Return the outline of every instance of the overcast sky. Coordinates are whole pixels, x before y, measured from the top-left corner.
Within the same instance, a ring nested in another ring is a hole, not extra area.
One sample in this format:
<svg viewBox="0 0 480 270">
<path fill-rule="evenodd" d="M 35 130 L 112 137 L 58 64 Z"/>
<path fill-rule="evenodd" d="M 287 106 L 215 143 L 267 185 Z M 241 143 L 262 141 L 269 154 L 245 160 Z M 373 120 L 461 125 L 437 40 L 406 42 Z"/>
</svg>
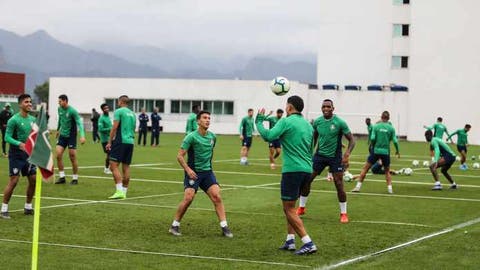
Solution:
<svg viewBox="0 0 480 270">
<path fill-rule="evenodd" d="M 0 0 L 0 28 L 23 35 L 42 29 L 61 41 L 75 45 L 81 45 L 94 42 L 118 42 L 139 45 L 150 45 L 162 48 L 184 48 L 189 51 L 197 50 L 231 54 L 286 53 L 316 53 L 320 12 L 320 0 L 301 0 L 297 1 L 277 0 L 109 0 L 44 0 L 38 1 Z"/>
</svg>

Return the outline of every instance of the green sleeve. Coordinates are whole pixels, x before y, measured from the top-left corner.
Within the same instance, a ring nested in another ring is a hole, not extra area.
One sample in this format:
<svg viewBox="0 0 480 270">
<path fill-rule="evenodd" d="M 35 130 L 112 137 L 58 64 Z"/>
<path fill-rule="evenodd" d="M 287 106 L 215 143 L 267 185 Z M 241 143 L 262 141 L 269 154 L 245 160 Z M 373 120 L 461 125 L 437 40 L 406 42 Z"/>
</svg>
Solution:
<svg viewBox="0 0 480 270">
<path fill-rule="evenodd" d="M 73 115 L 73 116 L 75 120 L 77 126 L 80 133 L 80 137 L 85 137 L 85 131 L 83 126 L 83 122 L 79 114 L 75 109 Z"/>
<path fill-rule="evenodd" d="M 19 146 L 21 142 L 16 140 L 12 137 L 14 130 L 15 126 L 15 122 L 14 119 L 10 119 L 7 123 L 7 127 L 5 137 L 5 141 L 10 144 L 12 145 Z"/>
<path fill-rule="evenodd" d="M 190 133 L 186 136 L 183 141 L 181 147 L 181 149 L 186 150 L 188 150 L 191 146 L 193 138 L 194 137 L 190 134 L 194 134 L 192 133 L 194 132 Z"/>
<path fill-rule="evenodd" d="M 286 121 L 283 118 L 277 122 L 277 124 L 271 129 L 267 129 L 263 126 L 264 116 L 257 116 L 256 123 L 257 129 L 260 134 L 262 138 L 268 141 L 278 138 L 285 132 L 285 125 Z"/>
<path fill-rule="evenodd" d="M 459 130 L 457 130 L 451 134 L 447 137 L 447 140 L 452 139 L 450 138 L 457 134 Z"/>
<path fill-rule="evenodd" d="M 99 121 L 98 127 L 99 125 L 99 131 L 102 132 L 106 132 L 111 130 L 111 125 L 109 125 L 105 122 L 106 120 L 106 119 L 101 119 L 103 120 Z"/>
<path fill-rule="evenodd" d="M 185 131 L 188 132 L 191 130 L 191 120 L 190 115 L 187 120 Z"/>
<path fill-rule="evenodd" d="M 431 130 L 435 127 L 433 125 L 431 126 L 425 126 L 425 129 L 430 130 Z"/>
</svg>

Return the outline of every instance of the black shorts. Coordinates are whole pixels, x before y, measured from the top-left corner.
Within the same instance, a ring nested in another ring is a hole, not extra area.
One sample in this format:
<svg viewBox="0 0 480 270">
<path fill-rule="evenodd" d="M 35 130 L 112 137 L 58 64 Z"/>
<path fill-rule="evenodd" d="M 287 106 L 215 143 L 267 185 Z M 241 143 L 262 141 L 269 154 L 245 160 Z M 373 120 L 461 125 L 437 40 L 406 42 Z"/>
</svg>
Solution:
<svg viewBox="0 0 480 270">
<path fill-rule="evenodd" d="M 101 142 L 102 148 L 104 152 L 104 153 L 109 154 L 110 151 L 106 149 L 107 142 L 102 142 L 102 144 Z"/>
<path fill-rule="evenodd" d="M 300 192 L 304 185 L 309 184 L 311 176 L 311 173 L 303 172 L 291 172 L 287 173 L 282 173 L 281 186 L 281 200 L 286 201 L 293 201 L 297 200 L 300 195 Z"/>
<path fill-rule="evenodd" d="M 324 168 L 328 166 L 329 168 L 329 172 L 333 173 L 338 172 L 343 172 L 344 169 L 342 164 L 342 160 L 341 156 L 331 157 L 326 157 L 322 156 L 317 153 L 313 156 L 313 165 L 312 167 L 314 172 L 321 173 L 324 169 Z"/>
<path fill-rule="evenodd" d="M 9 163 L 9 176 L 18 176 L 20 175 L 25 176 L 36 175 L 36 167 L 35 165 L 28 162 L 28 154 L 22 151 L 23 152 L 14 152 L 16 153 L 9 152 L 9 157 L 8 155 Z"/>
<path fill-rule="evenodd" d="M 443 169 L 448 170 L 453 164 L 456 160 L 455 161 L 455 156 L 449 154 L 441 157 L 445 160 L 445 164 L 441 166 Z"/>
<path fill-rule="evenodd" d="M 244 137 L 244 139 L 242 141 L 242 146 L 246 146 L 244 147 L 250 148 L 252 143 L 252 137 Z"/>
<path fill-rule="evenodd" d="M 56 145 L 58 145 L 64 148 L 75 149 L 76 149 L 77 143 L 76 136 L 65 137 L 63 136 L 59 136 Z"/>
<path fill-rule="evenodd" d="M 281 143 L 279 139 L 275 139 L 277 140 L 274 140 L 270 142 L 269 143 L 269 148 L 281 148 Z"/>
<path fill-rule="evenodd" d="M 459 153 L 460 152 L 465 151 L 463 152 L 467 153 L 467 146 L 465 145 L 457 145 L 457 149 Z"/>
<path fill-rule="evenodd" d="M 368 162 L 373 165 L 374 164 L 379 160 L 383 161 L 382 162 L 383 167 L 386 168 L 390 166 L 390 156 L 388 155 L 380 154 L 376 154 L 372 153 L 372 155 L 371 153 L 367 159 Z"/>
<path fill-rule="evenodd" d="M 197 180 L 191 180 L 187 173 L 183 174 L 185 175 L 184 180 L 184 189 L 191 188 L 193 188 L 196 193 L 199 187 L 205 192 L 213 185 L 218 185 L 218 183 L 214 174 L 213 171 L 206 171 L 202 172 L 196 172 L 197 176 Z"/>
<path fill-rule="evenodd" d="M 110 160 L 115 162 L 127 164 L 131 164 L 131 162 L 133 154 L 134 145 L 132 144 L 117 143 L 113 144 L 112 144 L 110 152 L 109 157 Z"/>
<path fill-rule="evenodd" d="M 385 174 L 385 170 L 384 170 L 382 165 L 381 165 L 377 162 L 376 162 L 372 165 L 371 170 L 373 174 Z"/>
</svg>

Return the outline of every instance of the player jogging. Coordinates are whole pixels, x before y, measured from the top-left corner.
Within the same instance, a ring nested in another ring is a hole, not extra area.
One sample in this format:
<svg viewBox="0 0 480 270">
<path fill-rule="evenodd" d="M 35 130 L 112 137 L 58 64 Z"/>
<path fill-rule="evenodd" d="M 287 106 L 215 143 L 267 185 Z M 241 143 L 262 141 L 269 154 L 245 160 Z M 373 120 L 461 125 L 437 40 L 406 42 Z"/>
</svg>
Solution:
<svg viewBox="0 0 480 270">
<path fill-rule="evenodd" d="M 459 129 L 452 133 L 446 140 L 451 139 L 452 136 L 457 135 L 457 149 L 461 156 L 461 162 L 460 169 L 463 170 L 467 170 L 468 168 L 467 164 L 466 163 L 466 159 L 468 140 L 468 134 L 467 134 L 470 130 L 472 125 L 466 124 L 464 128 L 463 129 Z"/>
</svg>

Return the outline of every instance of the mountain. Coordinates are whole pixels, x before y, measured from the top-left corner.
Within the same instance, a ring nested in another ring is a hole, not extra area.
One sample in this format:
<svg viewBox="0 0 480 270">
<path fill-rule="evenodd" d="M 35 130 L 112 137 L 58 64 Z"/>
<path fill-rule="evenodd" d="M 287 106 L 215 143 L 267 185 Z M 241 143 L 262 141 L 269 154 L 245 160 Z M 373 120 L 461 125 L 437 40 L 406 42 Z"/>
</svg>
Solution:
<svg viewBox="0 0 480 270">
<path fill-rule="evenodd" d="M 223 57 L 215 55 L 197 54 L 189 54 L 177 49 L 171 50 L 149 46 L 135 46 L 101 43 L 85 45 L 86 49 L 80 48 L 57 40 L 44 31 L 40 30 L 25 36 L 20 36 L 14 33 L 0 29 L 0 70 L 6 71 L 26 73 L 26 89 L 31 93 L 35 85 L 41 84 L 50 77 L 55 76 L 86 77 L 119 77 L 170 78 L 225 79 L 239 78 L 256 80 L 261 79 L 270 79 L 276 76 L 284 76 L 292 80 L 310 83 L 316 83 L 315 55 L 270 55 L 253 57 L 241 56 Z"/>
</svg>

